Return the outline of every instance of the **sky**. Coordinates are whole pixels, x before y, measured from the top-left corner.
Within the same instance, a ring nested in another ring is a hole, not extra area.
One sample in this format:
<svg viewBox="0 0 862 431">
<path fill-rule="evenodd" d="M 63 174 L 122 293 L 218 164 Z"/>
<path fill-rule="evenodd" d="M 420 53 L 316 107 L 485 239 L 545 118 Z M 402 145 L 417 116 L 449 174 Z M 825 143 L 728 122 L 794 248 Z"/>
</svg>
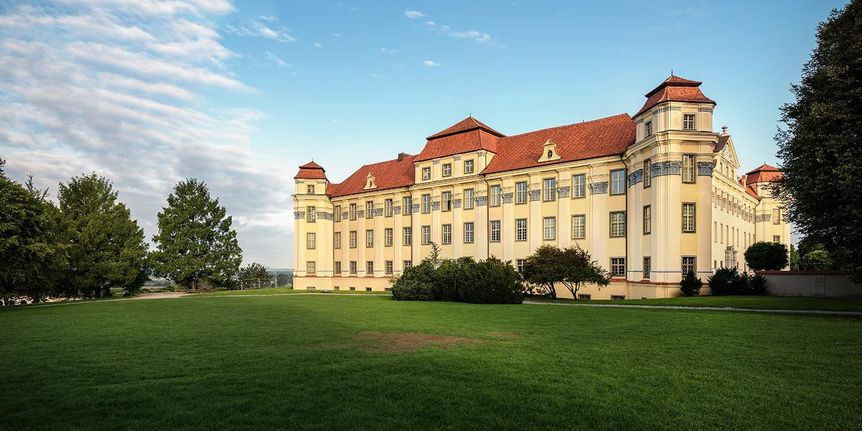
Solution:
<svg viewBox="0 0 862 431">
<path fill-rule="evenodd" d="M 177 180 L 192 177 L 203 180 L 232 216 L 246 263 L 259 262 L 276 269 L 293 267 L 292 181 L 299 165 L 313 159 L 325 168 L 329 179 L 338 183 L 363 164 L 395 158 L 398 152 L 419 153 L 427 137 L 471 114 L 502 133 L 513 134 L 624 113 L 634 114 L 643 104 L 645 94 L 672 73 L 703 82 L 702 91 L 716 102 L 714 128 L 726 125 L 733 138 L 744 172 L 764 163 L 779 165 L 773 138 L 779 124 L 779 107 L 792 100 L 790 85 L 800 80 L 801 68 L 815 46 L 815 28 L 844 1 L 749 1 L 645 0 L 588 2 L 568 1 L 392 1 L 66 0 L 18 2 L 0 0 L 0 158 L 7 160 L 6 173 L 21 182 L 29 175 L 54 197 L 59 183 L 93 171 L 110 179 L 149 239 L 157 232 L 156 217 Z"/>
</svg>

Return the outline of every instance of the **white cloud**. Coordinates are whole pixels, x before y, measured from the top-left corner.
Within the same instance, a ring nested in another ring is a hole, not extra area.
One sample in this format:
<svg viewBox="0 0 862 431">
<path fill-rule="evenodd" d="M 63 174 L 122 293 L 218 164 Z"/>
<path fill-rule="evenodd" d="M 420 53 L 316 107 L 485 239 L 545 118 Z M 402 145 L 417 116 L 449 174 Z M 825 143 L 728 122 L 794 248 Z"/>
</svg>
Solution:
<svg viewBox="0 0 862 431">
<path fill-rule="evenodd" d="M 471 40 L 479 44 L 500 47 L 504 46 L 497 41 L 488 33 L 476 30 L 455 30 L 447 25 L 443 25 L 429 19 L 425 21 L 425 26 L 430 30 L 445 34 L 455 38 Z M 427 16 L 418 12 L 420 15 L 410 16 L 409 13 L 416 11 L 408 11 L 407 14 L 408 18 L 413 19 Z"/>
<path fill-rule="evenodd" d="M 314 47 L 319 48 L 323 48 L 324 46 L 324 45 L 318 42 L 313 43 Z"/>
<path fill-rule="evenodd" d="M 251 147 L 256 123 L 265 113 L 209 101 L 206 96 L 225 93 L 240 101 L 254 90 L 230 72 L 230 62 L 238 55 L 222 45 L 214 21 L 234 9 L 230 3 L 217 0 L 192 0 L 165 2 L 150 0 L 54 0 L 43 7 L 23 5 L 6 8 L 0 14 L 0 145 L 8 174 L 20 180 L 32 173 L 38 186 L 56 191 L 57 183 L 83 173 L 95 172 L 109 178 L 149 237 L 156 232 L 156 216 L 177 180 L 194 176 L 208 183 L 211 191 L 233 215 L 246 261 L 258 260 L 273 266 L 291 266 L 292 219 L 291 201 L 292 181 L 279 174 L 285 167 L 299 164 L 282 156 L 257 154 Z M 284 60 L 268 52 L 273 63 L 288 65 Z"/>
<path fill-rule="evenodd" d="M 267 50 L 266 55 L 267 59 L 278 66 L 282 67 L 286 67 L 290 66 L 288 63 L 281 58 L 272 53 L 268 51 Z"/>
<path fill-rule="evenodd" d="M 396 49 L 388 49 L 384 47 L 382 48 L 380 48 L 380 52 L 386 54 L 394 54 L 398 52 L 398 50 Z"/>
<path fill-rule="evenodd" d="M 226 26 L 226 30 L 231 33 L 241 36 L 248 37 L 260 37 L 284 43 L 293 43 L 297 40 L 294 36 L 290 34 L 290 30 L 286 27 L 279 24 L 278 17 L 262 16 L 258 19 L 237 26 L 231 25 Z"/>
<path fill-rule="evenodd" d="M 438 67 L 439 65 L 440 64 L 436 62 L 431 60 L 424 60 L 423 63 L 423 65 L 430 68 L 431 67 Z"/>
<path fill-rule="evenodd" d="M 410 19 L 415 19 L 426 16 L 423 13 L 415 10 L 409 10 L 405 12 L 406 17 Z"/>
</svg>

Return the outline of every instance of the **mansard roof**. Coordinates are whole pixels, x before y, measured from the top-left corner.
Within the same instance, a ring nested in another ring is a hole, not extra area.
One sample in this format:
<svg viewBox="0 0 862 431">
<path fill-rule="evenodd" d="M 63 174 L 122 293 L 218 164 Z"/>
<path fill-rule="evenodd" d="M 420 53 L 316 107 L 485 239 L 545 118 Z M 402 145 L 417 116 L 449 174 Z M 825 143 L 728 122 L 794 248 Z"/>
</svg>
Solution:
<svg viewBox="0 0 862 431">
<path fill-rule="evenodd" d="M 504 136 L 503 134 L 497 131 L 470 115 L 457 123 L 447 128 L 428 137 L 426 139 L 431 140 L 454 134 L 480 129 L 485 131 L 493 135 L 500 137 Z"/>
<path fill-rule="evenodd" d="M 760 166 L 749 172 L 745 176 L 745 184 L 749 185 L 762 182 L 770 182 L 779 180 L 782 176 L 782 172 L 779 168 L 766 164 Z"/>
<path fill-rule="evenodd" d="M 376 186 L 375 191 L 404 187 L 414 184 L 414 160 L 416 156 L 401 153 L 397 159 L 364 165 L 339 184 L 330 184 L 326 193 L 334 197 L 356 194 L 366 192 L 365 187 L 367 178 L 370 173 L 374 177 Z"/>
<path fill-rule="evenodd" d="M 428 137 L 424 148 L 416 158 L 416 161 L 422 161 L 482 150 L 497 152 L 497 141 L 503 134 L 491 128 L 473 117 L 470 116 L 453 125 Z"/>
<path fill-rule="evenodd" d="M 323 167 L 313 161 L 311 161 L 303 165 L 299 166 L 299 171 L 293 179 L 326 179 L 325 171 Z"/>
<path fill-rule="evenodd" d="M 641 109 L 635 115 L 635 117 L 647 111 L 656 105 L 663 102 L 670 101 L 690 102 L 699 103 L 710 103 L 715 105 L 715 101 L 705 96 L 698 87 L 703 83 L 696 81 L 690 80 L 673 75 L 671 75 L 654 89 L 645 95 L 647 100 Z"/>
</svg>

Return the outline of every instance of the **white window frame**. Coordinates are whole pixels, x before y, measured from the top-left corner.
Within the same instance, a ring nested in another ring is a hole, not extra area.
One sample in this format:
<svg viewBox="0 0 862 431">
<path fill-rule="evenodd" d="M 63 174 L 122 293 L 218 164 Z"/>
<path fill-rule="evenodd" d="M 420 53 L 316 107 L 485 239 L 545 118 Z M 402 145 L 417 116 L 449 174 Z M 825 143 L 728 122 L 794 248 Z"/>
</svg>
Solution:
<svg viewBox="0 0 862 431">
<path fill-rule="evenodd" d="M 586 233 L 586 214 L 576 214 L 572 216 L 572 239 L 585 239 Z M 580 227 L 578 222 L 580 219 Z"/>
<path fill-rule="evenodd" d="M 491 220 L 489 224 L 490 225 L 489 229 L 490 235 L 490 242 L 497 243 L 501 241 L 501 220 Z"/>
<path fill-rule="evenodd" d="M 474 243 L 475 230 L 475 226 L 473 222 L 464 222 L 464 243 Z"/>
<path fill-rule="evenodd" d="M 552 217 L 543 217 L 543 240 L 547 241 L 556 240 L 556 217 L 550 216 Z"/>
<path fill-rule="evenodd" d="M 515 227 L 516 231 L 515 240 L 518 241 L 527 241 L 528 237 L 528 220 L 525 218 L 515 219 Z"/>
</svg>

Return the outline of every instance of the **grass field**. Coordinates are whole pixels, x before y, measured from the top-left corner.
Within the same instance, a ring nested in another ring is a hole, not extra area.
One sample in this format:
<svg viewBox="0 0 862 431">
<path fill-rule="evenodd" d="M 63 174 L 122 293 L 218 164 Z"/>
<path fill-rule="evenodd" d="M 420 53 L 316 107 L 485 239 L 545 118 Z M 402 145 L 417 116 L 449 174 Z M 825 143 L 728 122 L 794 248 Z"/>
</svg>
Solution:
<svg viewBox="0 0 862 431">
<path fill-rule="evenodd" d="M 694 297 L 682 297 L 659 299 L 598 300 L 582 301 L 573 301 L 569 299 L 558 299 L 554 302 L 569 303 L 592 304 L 637 305 L 705 307 L 724 307 L 758 309 L 816 310 L 827 311 L 862 311 L 862 299 L 811 298 L 807 297 L 752 296 L 751 296 L 698 296 Z M 551 301 L 543 298 L 531 299 L 529 300 L 542 301 Z"/>
<path fill-rule="evenodd" d="M 409 429 L 420 428 L 728 429 L 861 429 L 862 413 L 862 319 L 744 313 L 516 305 L 497 306 L 444 303 L 403 303 L 372 295 L 285 295 L 277 296 L 198 296 L 175 299 L 99 302 L 0 310 L 2 377 L 0 381 L 0 414 L 4 429 L 57 428 L 99 429 L 330 428 Z"/>
</svg>

